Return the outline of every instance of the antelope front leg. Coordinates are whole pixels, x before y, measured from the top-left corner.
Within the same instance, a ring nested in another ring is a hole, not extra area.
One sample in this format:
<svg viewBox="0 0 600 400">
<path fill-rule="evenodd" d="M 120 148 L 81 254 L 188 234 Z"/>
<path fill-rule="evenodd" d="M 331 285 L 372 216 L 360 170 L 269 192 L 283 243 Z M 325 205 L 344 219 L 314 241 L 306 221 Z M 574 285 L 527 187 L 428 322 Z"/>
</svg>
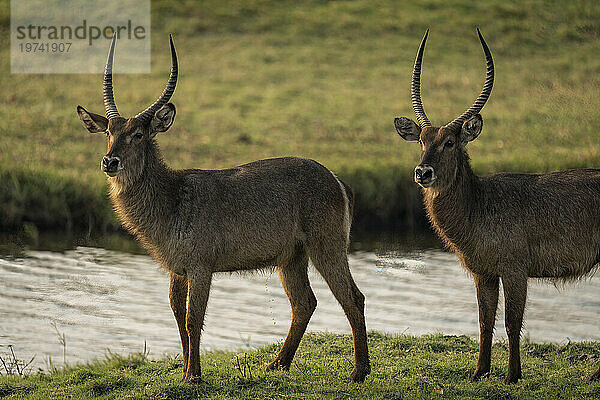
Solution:
<svg viewBox="0 0 600 400">
<path fill-rule="evenodd" d="M 186 301 L 188 293 L 188 284 L 186 276 L 181 276 L 171 273 L 170 280 L 170 290 L 169 295 L 171 307 L 178 326 L 181 341 L 183 357 L 183 374 L 185 378 L 187 372 L 189 343 L 188 334 L 186 328 Z"/>
<path fill-rule="evenodd" d="M 188 273 L 187 279 L 188 283 L 188 306 L 186 320 L 186 327 L 189 340 L 189 350 L 187 366 L 187 370 L 183 381 L 194 382 L 200 381 L 201 371 L 199 360 L 199 346 L 206 308 L 208 300 L 212 275 L 210 271 L 200 271 L 198 272 Z"/>
<path fill-rule="evenodd" d="M 509 345 L 509 362 L 508 371 L 505 379 L 505 383 L 516 383 L 521 377 L 520 346 L 520 337 L 527 294 L 527 277 L 523 274 L 513 275 L 507 277 L 503 277 L 502 281 L 505 299 L 505 322 Z"/>
<path fill-rule="evenodd" d="M 479 275 L 474 275 L 474 279 L 477 291 L 477 296 L 479 311 L 480 337 L 480 343 L 477 367 L 470 380 L 475 381 L 490 371 L 491 361 L 491 354 L 492 340 L 495 323 L 499 291 L 499 277 L 487 277 Z"/>
</svg>

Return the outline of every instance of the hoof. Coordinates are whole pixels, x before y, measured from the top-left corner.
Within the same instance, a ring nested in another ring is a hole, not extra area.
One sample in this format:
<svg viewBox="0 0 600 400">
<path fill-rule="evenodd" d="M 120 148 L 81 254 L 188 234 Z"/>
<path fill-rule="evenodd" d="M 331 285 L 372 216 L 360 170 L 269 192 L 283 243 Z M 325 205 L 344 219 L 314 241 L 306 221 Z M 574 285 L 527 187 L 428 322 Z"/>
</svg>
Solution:
<svg viewBox="0 0 600 400">
<path fill-rule="evenodd" d="M 183 371 L 183 377 L 182 375 L 181 381 L 182 383 L 186 382 L 188 377 L 186 376 L 188 375 L 186 370 Z"/>
<path fill-rule="evenodd" d="M 518 381 L 521 377 L 521 373 L 517 373 L 519 374 L 507 374 L 504 380 L 505 385 L 506 384 L 510 384 L 517 383 Z"/>
<path fill-rule="evenodd" d="M 473 383 L 481 379 L 481 378 L 489 376 L 489 371 L 475 371 L 471 377 L 469 378 L 469 382 Z"/>
<path fill-rule="evenodd" d="M 368 368 L 364 368 L 358 369 L 355 367 L 350 376 L 350 379 L 354 382 L 360 383 L 364 382 L 364 381 L 366 377 L 370 372 L 370 366 L 366 367 Z"/>
<path fill-rule="evenodd" d="M 199 376 L 184 376 L 182 382 L 187 383 L 194 384 L 198 384 L 202 382 L 201 376 L 197 375 Z"/>
<path fill-rule="evenodd" d="M 278 370 L 289 371 L 291 363 L 292 362 L 285 362 L 278 358 L 271 363 L 266 367 L 266 370 L 269 371 Z"/>
</svg>

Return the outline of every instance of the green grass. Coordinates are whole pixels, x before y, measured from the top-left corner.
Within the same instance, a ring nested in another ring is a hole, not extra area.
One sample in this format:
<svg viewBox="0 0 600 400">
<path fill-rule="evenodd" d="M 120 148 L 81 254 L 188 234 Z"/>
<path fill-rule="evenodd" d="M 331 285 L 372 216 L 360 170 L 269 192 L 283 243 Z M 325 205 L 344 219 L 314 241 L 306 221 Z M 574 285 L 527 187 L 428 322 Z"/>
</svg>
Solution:
<svg viewBox="0 0 600 400">
<path fill-rule="evenodd" d="M 423 66 L 423 100 L 430 120 L 440 124 L 452 119 L 466 109 L 479 93 L 484 75 L 484 60 L 474 29 L 479 25 L 494 54 L 497 76 L 491 98 L 483 111 L 484 133 L 469 146 L 476 172 L 483 174 L 502 170 L 540 172 L 569 168 L 598 166 L 600 153 L 600 4 L 596 1 L 496 1 L 483 2 L 430 0 L 422 2 L 372 1 L 183 1 L 175 4 L 157 0 L 152 2 L 152 75 L 117 75 L 115 79 L 117 101 L 123 114 L 133 115 L 154 100 L 164 87 L 169 67 L 167 32 L 173 32 L 180 57 L 181 78 L 173 101 L 179 109 L 174 127 L 159 139 L 166 158 L 173 167 L 223 168 L 265 157 L 292 155 L 314 158 L 329 167 L 354 187 L 357 194 L 357 225 L 360 229 L 405 226 L 415 214 L 418 194 L 410 179 L 419 154 L 417 145 L 403 142 L 393 130 L 394 116 L 412 116 L 409 89 L 412 65 L 420 38 L 427 27 L 432 28 Z M 74 196 L 102 198 L 106 183 L 97 165 L 105 150 L 104 137 L 86 134 L 74 111 L 78 103 L 92 111 L 103 112 L 100 75 L 14 75 L 5 75 L 0 84 L 0 171 L 11 176 L 40 175 L 49 192 L 59 179 L 68 184 Z M 8 1 L 3 0 L 0 5 L 0 70 L 9 73 Z M 6 195 L 0 205 L 0 221 L 14 221 L 18 225 L 33 218 L 6 210 Z M 103 206 L 103 219 L 94 223 L 92 230 L 115 226 L 108 206 Z M 56 217 L 56 206 L 44 206 L 40 211 Z M 62 220 L 55 223 L 60 230 L 68 224 Z"/>
<path fill-rule="evenodd" d="M 279 345 L 275 344 L 242 353 L 215 351 L 204 353 L 201 358 L 203 382 L 197 385 L 180 383 L 182 372 L 181 359 L 172 357 L 149 361 L 139 354 L 126 357 L 112 355 L 101 361 L 71 367 L 48 374 L 33 374 L 26 377 L 0 377 L 0 396 L 4 395 L 6 399 L 100 398 L 109 399 L 257 399 L 417 399 L 421 398 L 458 399 L 597 399 L 600 395 L 600 382 L 588 383 L 585 378 L 597 369 L 600 356 L 600 343 L 571 343 L 563 345 L 524 343 L 522 349 L 524 378 L 517 384 L 509 385 L 502 383 L 507 363 L 507 345 L 503 342 L 494 344 L 491 376 L 474 383 L 467 382 L 476 362 L 477 343 L 465 336 L 428 335 L 420 337 L 389 335 L 371 332 L 369 338 L 372 366 L 372 372 L 363 385 L 349 382 L 348 376 L 352 368 L 352 352 L 351 337 L 347 335 L 309 334 L 305 336 L 289 372 L 265 372 L 264 368 L 276 355 Z"/>
</svg>

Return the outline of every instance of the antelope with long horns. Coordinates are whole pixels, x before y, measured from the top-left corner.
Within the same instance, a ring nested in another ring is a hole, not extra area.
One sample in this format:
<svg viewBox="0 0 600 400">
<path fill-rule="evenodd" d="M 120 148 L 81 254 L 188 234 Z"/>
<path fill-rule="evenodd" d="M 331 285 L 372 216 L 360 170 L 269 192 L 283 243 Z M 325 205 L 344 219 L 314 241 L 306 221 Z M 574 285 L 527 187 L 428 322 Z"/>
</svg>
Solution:
<svg viewBox="0 0 600 400">
<path fill-rule="evenodd" d="M 450 123 L 440 127 L 433 127 L 423 109 L 420 93 L 420 78 L 422 57 L 429 30 L 423 35 L 414 66 L 412 84 L 412 105 L 418 120 L 418 124 L 407 118 L 396 118 L 394 122 L 398 134 L 405 140 L 419 142 L 421 149 L 420 161 L 414 172 L 414 179 L 422 188 L 426 210 L 432 225 L 448 247 L 456 253 L 465 268 L 471 272 L 474 278 L 479 309 L 480 343 L 477 366 L 471 379 L 476 380 L 490 371 L 491 347 L 499 293 L 499 282 L 502 281 L 505 300 L 505 322 L 509 345 L 509 364 L 505 382 L 512 383 L 521 378 L 519 344 L 527 292 L 528 278 L 545 278 L 550 280 L 569 281 L 588 276 L 596 269 L 600 259 L 600 169 L 578 169 L 545 174 L 528 174 L 502 173 L 480 177 L 472 171 L 465 146 L 481 134 L 483 122 L 479 113 L 490 96 L 494 80 L 494 66 L 491 53 L 479 30 L 477 30 L 486 58 L 487 72 L 482 91 L 472 107 Z M 600 367 L 590 379 L 600 379 Z"/>
<path fill-rule="evenodd" d="M 311 160 L 291 157 L 261 160 L 226 170 L 172 170 L 163 160 L 154 136 L 168 130 L 174 121 L 175 107 L 169 101 L 175 89 L 178 73 L 177 57 L 172 37 L 170 41 L 172 64 L 170 77 L 163 93 L 156 102 L 133 118 L 123 118 L 115 105 L 112 82 L 112 66 L 116 38 L 112 39 L 105 71 L 103 90 L 106 117 L 88 112 L 81 106 L 76 107 L 79 117 L 90 133 L 107 133 L 108 150 L 102 161 L 102 170 L 109 176 L 110 196 L 117 214 L 123 224 L 170 274 L 170 301 L 181 339 L 184 363 L 184 381 L 196 381 L 200 378 L 199 345 L 213 273 L 243 271 L 277 267 L 285 291 L 291 304 L 292 314 L 291 326 L 282 348 L 268 368 L 288 370 L 317 302 L 309 283 L 307 268 L 310 259 L 341 305 L 351 325 L 354 341 L 355 365 L 350 378 L 358 382 L 363 381 L 370 370 L 364 314 L 365 299 L 350 274 L 347 255 L 353 208 L 352 189 L 321 164 Z"/>
</svg>

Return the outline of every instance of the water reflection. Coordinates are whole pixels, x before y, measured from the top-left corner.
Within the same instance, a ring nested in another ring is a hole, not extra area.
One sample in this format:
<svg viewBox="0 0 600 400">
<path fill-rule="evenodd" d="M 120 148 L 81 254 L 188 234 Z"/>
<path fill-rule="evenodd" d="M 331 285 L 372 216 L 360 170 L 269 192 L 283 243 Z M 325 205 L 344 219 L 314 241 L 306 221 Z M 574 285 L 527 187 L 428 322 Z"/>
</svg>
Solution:
<svg viewBox="0 0 600 400">
<path fill-rule="evenodd" d="M 153 357 L 179 352 L 179 339 L 168 301 L 168 277 L 148 256 L 88 247 L 78 247 L 64 252 L 28 251 L 17 257 L 0 255 L 0 345 L 14 344 L 18 357 L 25 359 L 36 353 L 36 363 L 41 366 L 48 357 L 62 363 L 63 349 L 54 326 L 65 335 L 67 363 L 100 358 L 107 348 L 120 354 L 141 351 L 145 341 Z M 453 255 L 439 250 L 355 252 L 349 258 L 355 280 L 367 298 L 367 326 L 369 330 L 416 335 L 435 332 L 476 336 L 478 331 L 476 299 L 472 281 Z M 290 309 L 276 272 L 267 270 L 251 274 L 222 274 L 215 277 L 207 312 L 206 325 L 202 340 L 202 348 L 236 348 L 261 345 L 283 340 L 289 326 Z M 600 340 L 600 279 L 596 278 L 559 289 L 549 284 L 532 282 L 526 315 L 525 334 L 535 341 Z M 319 304 L 308 330 L 350 333 L 349 328 L 343 312 L 318 274 L 311 269 L 310 279 Z M 501 305 L 495 338 L 505 338 Z"/>
</svg>

